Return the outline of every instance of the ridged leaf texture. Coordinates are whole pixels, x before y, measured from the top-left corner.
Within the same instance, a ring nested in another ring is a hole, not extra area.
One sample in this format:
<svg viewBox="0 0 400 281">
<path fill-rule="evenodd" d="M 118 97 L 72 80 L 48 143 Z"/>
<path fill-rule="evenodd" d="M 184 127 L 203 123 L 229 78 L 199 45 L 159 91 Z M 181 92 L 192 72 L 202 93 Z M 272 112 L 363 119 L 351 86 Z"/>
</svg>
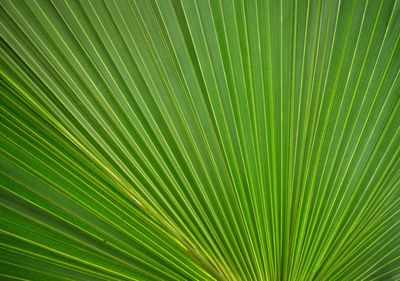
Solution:
<svg viewBox="0 0 400 281">
<path fill-rule="evenodd" d="M 400 280 L 400 0 L 13 0 L 0 0 L 1 43 L 0 162 L 0 280 L 184 280 L 329 281 Z"/>
</svg>

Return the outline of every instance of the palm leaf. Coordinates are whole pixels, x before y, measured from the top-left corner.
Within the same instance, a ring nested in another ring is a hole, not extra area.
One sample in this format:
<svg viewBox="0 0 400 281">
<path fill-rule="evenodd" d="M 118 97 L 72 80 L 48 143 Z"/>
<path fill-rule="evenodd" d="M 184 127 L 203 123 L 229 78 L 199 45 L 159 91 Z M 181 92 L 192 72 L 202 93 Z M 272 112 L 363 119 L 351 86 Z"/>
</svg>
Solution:
<svg viewBox="0 0 400 281">
<path fill-rule="evenodd" d="M 400 2 L 396 0 L 375 1 L 346 0 L 306 1 L 230 0 L 68 0 L 1 0 L 1 78 L 0 275 L 2 280 L 350 280 L 400 280 Z"/>
</svg>

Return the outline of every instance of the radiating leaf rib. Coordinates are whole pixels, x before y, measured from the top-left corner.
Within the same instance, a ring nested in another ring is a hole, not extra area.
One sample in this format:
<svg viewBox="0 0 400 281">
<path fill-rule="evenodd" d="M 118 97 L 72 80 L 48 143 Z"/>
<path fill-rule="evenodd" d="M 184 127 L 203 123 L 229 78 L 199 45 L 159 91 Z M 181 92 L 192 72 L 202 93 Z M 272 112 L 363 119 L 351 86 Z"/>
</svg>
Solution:
<svg viewBox="0 0 400 281">
<path fill-rule="evenodd" d="M 34 0 L 1 0 L 0 79 L 0 279 L 11 280 L 378 280 L 398 280 L 400 272 L 400 148 L 400 1 L 320 0 L 295 1 L 249 0 Z"/>
</svg>

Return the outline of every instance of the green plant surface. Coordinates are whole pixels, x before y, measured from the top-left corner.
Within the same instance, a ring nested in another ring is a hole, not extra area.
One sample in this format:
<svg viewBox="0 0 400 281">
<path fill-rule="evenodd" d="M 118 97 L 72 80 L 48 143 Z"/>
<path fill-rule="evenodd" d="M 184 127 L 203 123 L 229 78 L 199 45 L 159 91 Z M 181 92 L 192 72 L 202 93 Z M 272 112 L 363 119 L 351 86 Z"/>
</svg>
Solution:
<svg viewBox="0 0 400 281">
<path fill-rule="evenodd" d="M 400 0 L 88 0 L 0 0 L 1 45 L 0 130 L 0 280 L 188 280 L 323 281 L 400 280 Z"/>
</svg>

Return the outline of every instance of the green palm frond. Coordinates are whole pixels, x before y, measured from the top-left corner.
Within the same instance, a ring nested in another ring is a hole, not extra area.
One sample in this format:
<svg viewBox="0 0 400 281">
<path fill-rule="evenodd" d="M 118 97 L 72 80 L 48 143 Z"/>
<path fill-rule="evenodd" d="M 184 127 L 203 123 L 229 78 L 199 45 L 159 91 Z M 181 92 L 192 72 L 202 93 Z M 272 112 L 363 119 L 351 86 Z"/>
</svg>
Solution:
<svg viewBox="0 0 400 281">
<path fill-rule="evenodd" d="M 0 0 L 1 33 L 0 172 L 0 280 L 287 280 L 349 281 L 374 280 L 400 280 L 400 0 L 280 0 Z"/>
</svg>

